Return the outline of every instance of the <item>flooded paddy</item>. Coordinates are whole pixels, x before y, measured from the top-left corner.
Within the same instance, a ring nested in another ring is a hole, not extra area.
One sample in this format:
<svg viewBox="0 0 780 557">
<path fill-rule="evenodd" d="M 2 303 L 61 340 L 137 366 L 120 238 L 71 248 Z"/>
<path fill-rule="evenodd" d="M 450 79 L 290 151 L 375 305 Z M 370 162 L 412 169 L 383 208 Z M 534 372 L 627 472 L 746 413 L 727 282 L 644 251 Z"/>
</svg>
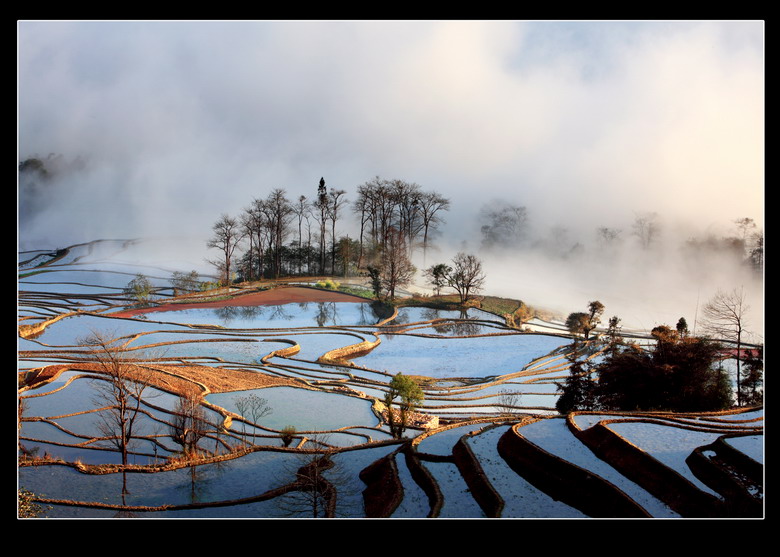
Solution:
<svg viewBox="0 0 780 557">
<path fill-rule="evenodd" d="M 162 518 L 255 518 L 312 517 L 322 503 L 305 496 L 301 471 L 326 462 L 322 475 L 338 494 L 333 517 L 492 517 L 572 518 L 589 516 L 575 505 L 557 500 L 519 474 L 499 450 L 500 439 L 519 434 L 555 457 L 602 475 L 646 507 L 653 516 L 679 516 L 642 487 L 633 485 L 601 460 L 559 418 L 528 423 L 528 417 L 556 416 L 557 384 L 569 373 L 565 356 L 572 344 L 554 324 L 532 323 L 533 334 L 506 327 L 504 318 L 475 308 L 457 311 L 413 307 L 399 308 L 394 316 L 369 301 L 310 288 L 252 288 L 201 307 L 165 305 L 138 314 L 121 290 L 138 271 L 148 273 L 163 302 L 170 298 L 170 273 L 159 268 L 127 264 L 121 254 L 139 246 L 126 242 L 99 242 L 74 247 L 58 259 L 46 249 L 20 256 L 19 325 L 34 326 L 56 317 L 44 328 L 19 333 L 17 367 L 25 385 L 20 388 L 18 485 L 36 493 L 51 507 L 46 516 L 64 518 L 131 516 Z M 686 478 L 685 459 L 695 448 L 736 430 L 748 434 L 727 439 L 733 448 L 763 463 L 762 413 L 724 416 L 706 432 L 691 433 L 676 423 L 609 423 L 609 428 L 629 443 L 643 447 Z M 96 387 L 106 383 L 106 364 L 85 340 L 96 335 L 121 347 L 122 363 L 150 382 L 138 398 L 130 397 L 131 406 L 140 401 L 124 465 L 115 430 L 106 429 L 116 415 Z M 423 438 L 411 446 L 391 437 L 381 404 L 394 374 L 412 375 L 425 393 L 417 411 L 429 421 L 409 425 L 403 439 Z M 179 419 L 186 414 L 185 394 L 197 400 L 198 437 L 187 453 Z M 502 503 L 487 508 L 469 471 L 476 464 Z M 582 414 L 574 417 L 576 427 L 586 430 L 614 416 Z M 457 449 L 465 443 L 473 457 L 472 463 Z M 250 406 L 261 399 L 267 413 Z M 711 494 L 713 489 L 696 480 L 700 489 Z"/>
</svg>

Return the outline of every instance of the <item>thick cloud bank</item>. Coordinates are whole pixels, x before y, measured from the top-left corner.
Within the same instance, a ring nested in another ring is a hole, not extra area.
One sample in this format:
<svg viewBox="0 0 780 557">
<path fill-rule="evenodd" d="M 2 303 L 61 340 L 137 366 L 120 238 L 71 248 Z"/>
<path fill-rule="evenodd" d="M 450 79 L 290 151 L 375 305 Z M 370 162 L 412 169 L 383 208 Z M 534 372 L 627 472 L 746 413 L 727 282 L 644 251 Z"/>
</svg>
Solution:
<svg viewBox="0 0 780 557">
<path fill-rule="evenodd" d="M 18 24 L 18 96 L 19 160 L 60 154 L 68 167 L 43 185 L 20 191 L 19 241 L 22 247 L 71 243 L 99 238 L 171 234 L 206 238 L 220 213 L 235 213 L 275 188 L 286 188 L 291 198 L 314 195 L 320 178 L 352 195 L 358 185 L 376 176 L 407 180 L 448 196 L 453 203 L 440 241 L 448 246 L 479 246 L 479 207 L 493 198 L 524 206 L 537 233 L 565 228 L 572 239 L 587 245 L 600 225 L 628 230 L 636 213 L 654 212 L 663 217 L 668 230 L 682 226 L 696 234 L 728 234 L 735 218 L 750 217 L 763 228 L 764 106 L 763 22 L 402 22 L 28 22 Z"/>
</svg>

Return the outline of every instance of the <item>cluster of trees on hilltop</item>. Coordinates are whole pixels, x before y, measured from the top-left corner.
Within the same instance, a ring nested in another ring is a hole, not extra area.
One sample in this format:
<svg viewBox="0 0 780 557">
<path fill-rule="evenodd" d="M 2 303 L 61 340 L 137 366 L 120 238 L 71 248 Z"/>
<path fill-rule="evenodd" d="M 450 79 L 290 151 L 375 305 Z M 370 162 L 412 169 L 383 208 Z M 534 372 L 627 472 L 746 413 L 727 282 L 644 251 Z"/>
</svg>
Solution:
<svg viewBox="0 0 780 557">
<path fill-rule="evenodd" d="M 399 251 L 409 259 L 416 248 L 427 249 L 442 220 L 441 212 L 449 210 L 450 200 L 435 192 L 423 190 L 421 186 L 401 180 L 384 180 L 377 177 L 357 187 L 357 197 L 350 202 L 345 190 L 327 187 L 324 178 L 320 180 L 315 194 L 310 198 L 303 195 L 294 200 L 289 199 L 284 189 L 275 189 L 264 199 L 256 199 L 237 217 L 223 214 L 213 227 L 213 234 L 207 245 L 218 250 L 221 255 L 212 261 L 224 282 L 238 281 L 293 275 L 351 275 L 370 266 L 379 266 L 392 251 Z M 356 239 L 340 233 L 350 215 L 358 220 L 349 222 L 351 229 L 360 229 Z"/>
</svg>

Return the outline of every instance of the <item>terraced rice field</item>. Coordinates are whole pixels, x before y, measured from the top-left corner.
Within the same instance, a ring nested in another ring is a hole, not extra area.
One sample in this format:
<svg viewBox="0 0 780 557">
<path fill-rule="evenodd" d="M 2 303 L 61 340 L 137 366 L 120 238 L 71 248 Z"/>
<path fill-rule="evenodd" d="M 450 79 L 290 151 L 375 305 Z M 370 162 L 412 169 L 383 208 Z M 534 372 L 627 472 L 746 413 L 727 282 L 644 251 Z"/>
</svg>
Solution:
<svg viewBox="0 0 780 557">
<path fill-rule="evenodd" d="M 464 313 L 407 307 L 392 315 L 363 299 L 294 285 L 259 293 L 257 285 L 233 292 L 214 307 L 167 304 L 147 313 L 133 313 L 122 289 L 139 271 L 151 277 L 162 300 L 171 295 L 169 270 L 123 262 L 144 245 L 116 241 L 72 246 L 66 253 L 32 252 L 19 254 L 18 359 L 20 412 L 18 484 L 39 496 L 50 517 L 255 518 L 330 516 L 353 518 L 574 518 L 600 517 L 667 518 L 763 515 L 763 409 L 722 415 L 578 414 L 562 417 L 555 410 L 557 385 L 568 373 L 566 354 L 572 345 L 559 324 L 535 322 L 529 334 L 505 327 L 503 318 L 473 308 Z M 140 417 L 131 440 L 127 466 L 102 424 L 109 412 L 97 395 L 106 381 L 83 340 L 94 333 L 122 341 L 123 353 L 150 382 L 140 399 Z M 397 372 L 417 377 L 426 396 L 418 411 L 429 420 L 425 428 L 408 428 L 403 439 L 393 439 L 377 405 Z M 195 392 L 205 410 L 206 433 L 197 442 L 197 459 L 184 461 L 174 433 L 179 393 Z M 265 401 L 270 413 L 255 417 L 242 405 L 252 395 Z M 293 439 L 284 442 L 284 429 L 293 426 Z"/>
</svg>

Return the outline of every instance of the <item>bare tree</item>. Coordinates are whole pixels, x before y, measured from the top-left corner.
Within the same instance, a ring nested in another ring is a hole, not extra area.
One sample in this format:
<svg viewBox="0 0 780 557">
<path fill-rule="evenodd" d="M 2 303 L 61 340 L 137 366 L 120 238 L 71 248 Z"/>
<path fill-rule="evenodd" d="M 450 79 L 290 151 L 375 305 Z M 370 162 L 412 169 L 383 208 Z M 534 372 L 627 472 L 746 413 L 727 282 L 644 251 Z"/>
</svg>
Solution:
<svg viewBox="0 0 780 557">
<path fill-rule="evenodd" d="M 263 279 L 263 267 L 266 250 L 271 241 L 271 231 L 268 220 L 268 212 L 265 206 L 266 202 L 260 199 L 254 199 L 251 205 L 245 209 L 244 218 L 244 225 L 247 236 L 249 240 L 249 249 L 245 255 L 248 268 L 246 274 L 249 280 L 256 278 Z"/>
<path fill-rule="evenodd" d="M 749 234 L 750 231 L 755 229 L 756 225 L 753 219 L 745 217 L 745 218 L 736 219 L 733 221 L 738 229 L 740 234 L 740 238 L 743 244 L 746 245 Z"/>
<path fill-rule="evenodd" d="M 373 206 L 372 189 L 370 184 L 366 183 L 358 186 L 357 194 L 357 198 L 353 203 L 352 209 L 355 214 L 359 216 L 360 225 L 359 244 L 358 267 L 362 269 L 364 254 L 364 241 L 366 229 L 373 217 Z"/>
<path fill-rule="evenodd" d="M 657 213 L 651 212 L 646 212 L 642 213 L 636 213 L 633 228 L 634 235 L 638 237 L 641 247 L 646 250 L 651 246 L 656 239 L 660 230 L 658 222 L 658 217 Z"/>
<path fill-rule="evenodd" d="M 599 244 L 602 248 L 611 248 L 618 244 L 620 240 L 621 230 L 619 229 L 603 226 L 597 228 L 597 237 Z"/>
<path fill-rule="evenodd" d="M 482 268 L 482 263 L 476 256 L 460 252 L 455 257 L 452 261 L 453 264 L 450 271 L 447 276 L 447 283 L 451 287 L 458 293 L 461 304 L 465 304 L 473 295 L 481 290 L 484 284 L 485 278 Z"/>
<path fill-rule="evenodd" d="M 416 270 L 409 259 L 408 252 L 406 248 L 404 235 L 400 230 L 392 229 L 389 233 L 387 244 L 383 252 L 380 268 L 381 283 L 383 288 L 387 293 L 388 298 L 392 300 L 395 296 L 397 288 L 404 286 L 410 282 Z"/>
<path fill-rule="evenodd" d="M 256 437 L 255 431 L 256 427 L 260 419 L 271 414 L 273 410 L 269 405 L 267 400 L 258 396 L 251 392 L 249 395 L 234 397 L 234 403 L 238 411 L 245 419 L 249 419 L 252 423 L 253 427 L 253 445 Z M 245 434 L 245 424 L 244 426 L 244 436 Z"/>
<path fill-rule="evenodd" d="M 303 222 L 308 219 L 309 214 L 311 207 L 307 199 L 304 195 L 300 195 L 295 204 L 292 205 L 292 210 L 297 219 L 298 235 L 298 274 L 302 274 L 303 252 L 304 254 L 303 239 Z"/>
<path fill-rule="evenodd" d="M 213 236 L 207 241 L 207 247 L 217 249 L 221 251 L 223 258 L 221 261 L 211 261 L 221 272 L 224 278 L 225 284 L 229 285 L 231 276 L 232 262 L 233 255 L 240 242 L 244 237 L 244 233 L 238 220 L 224 213 L 220 218 L 213 226 Z"/>
<path fill-rule="evenodd" d="M 702 311 L 704 320 L 703 327 L 705 333 L 716 338 L 730 341 L 736 343 L 737 383 L 737 404 L 741 406 L 741 372 L 742 346 L 743 336 L 746 331 L 746 317 L 749 307 L 746 302 L 746 298 L 743 287 L 727 292 L 718 290 L 714 297 L 705 305 Z"/>
<path fill-rule="evenodd" d="M 198 452 L 198 444 L 208 433 L 212 429 L 209 424 L 199 396 L 192 394 L 184 394 L 179 396 L 175 404 L 169 429 L 172 440 L 182 448 L 182 454 L 189 459 L 194 458 Z"/>
<path fill-rule="evenodd" d="M 437 225 L 444 221 L 439 214 L 442 211 L 448 211 L 450 207 L 450 200 L 435 192 L 423 192 L 419 199 L 419 207 L 423 228 L 423 253 L 424 261 L 427 254 L 427 250 L 431 233 L 435 230 Z"/>
<path fill-rule="evenodd" d="M 501 415 L 506 416 L 512 416 L 517 414 L 521 411 L 518 407 L 521 403 L 522 395 L 523 394 L 503 389 L 499 393 L 497 406 L 501 408 Z"/>
<path fill-rule="evenodd" d="M 290 219 L 293 213 L 293 208 L 286 196 L 284 190 L 277 188 L 271 192 L 263 205 L 270 232 L 271 241 L 269 245 L 273 258 L 274 275 L 277 279 L 281 275 L 282 259 L 282 251 L 285 238 L 289 232 L 289 225 Z"/>
<path fill-rule="evenodd" d="M 335 274 L 336 254 L 336 248 L 337 244 L 336 235 L 336 229 L 337 223 L 341 210 L 348 201 L 343 197 L 347 192 L 344 190 L 331 188 L 328 194 L 327 211 L 328 217 L 331 222 L 331 274 Z"/>
<path fill-rule="evenodd" d="M 96 402 L 100 406 L 98 428 L 108 442 L 120 452 L 123 465 L 127 465 L 130 446 L 134 439 L 138 437 L 137 427 L 142 413 L 141 407 L 143 393 L 148 388 L 150 373 L 128 361 L 125 350 L 120 339 L 111 338 L 100 333 L 94 332 L 80 343 L 88 349 L 88 357 L 97 364 L 101 376 L 92 382 L 96 392 Z M 128 493 L 125 470 L 123 468 L 123 480 L 122 495 Z"/>
</svg>

